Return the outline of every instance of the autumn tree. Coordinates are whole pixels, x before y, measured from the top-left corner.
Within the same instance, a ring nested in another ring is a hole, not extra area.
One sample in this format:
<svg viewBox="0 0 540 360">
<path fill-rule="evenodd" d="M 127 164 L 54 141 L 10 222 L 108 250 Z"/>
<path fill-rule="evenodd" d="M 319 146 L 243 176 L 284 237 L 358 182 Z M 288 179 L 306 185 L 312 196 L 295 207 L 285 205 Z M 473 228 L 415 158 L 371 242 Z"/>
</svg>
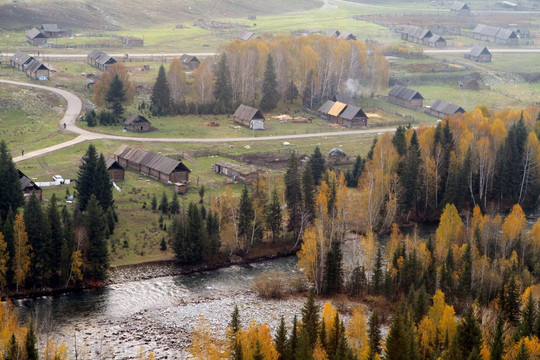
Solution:
<svg viewBox="0 0 540 360">
<path fill-rule="evenodd" d="M 178 103 L 184 101 L 186 97 L 188 90 L 186 75 L 184 71 L 182 63 L 180 62 L 178 58 L 174 58 L 171 62 L 167 74 L 167 82 L 169 86 L 170 90 L 171 99 L 173 103 Z"/>
<path fill-rule="evenodd" d="M 16 285 L 16 290 L 18 293 L 19 285 L 23 286 L 29 274 L 31 262 L 31 256 L 30 252 L 32 248 L 30 244 L 28 244 L 28 237 L 26 232 L 25 223 L 22 215 L 16 214 L 13 232 L 15 250 L 12 264 L 14 275 L 14 281 Z"/>
<path fill-rule="evenodd" d="M 94 86 L 94 92 L 93 99 L 95 104 L 99 107 L 106 107 L 109 102 L 106 98 L 113 80 L 117 76 L 121 83 L 124 100 L 122 101 L 122 105 L 128 104 L 133 100 L 135 93 L 135 88 L 132 82 L 130 81 L 128 72 L 122 63 L 116 63 L 109 67 L 108 71 L 104 72 L 101 77 Z"/>
<path fill-rule="evenodd" d="M 203 61 L 198 68 L 194 70 L 193 75 L 194 78 L 193 83 L 193 89 L 195 93 L 196 97 L 196 101 L 200 104 L 205 104 L 213 101 L 214 97 L 214 90 L 213 75 L 208 61 Z"/>
</svg>

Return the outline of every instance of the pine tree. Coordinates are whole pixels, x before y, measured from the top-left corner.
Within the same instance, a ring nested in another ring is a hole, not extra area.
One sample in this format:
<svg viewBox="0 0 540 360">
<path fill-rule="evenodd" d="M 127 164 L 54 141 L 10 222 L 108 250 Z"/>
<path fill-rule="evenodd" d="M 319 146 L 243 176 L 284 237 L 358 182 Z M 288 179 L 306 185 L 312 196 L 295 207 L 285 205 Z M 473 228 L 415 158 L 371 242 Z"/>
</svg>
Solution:
<svg viewBox="0 0 540 360">
<path fill-rule="evenodd" d="M 521 303 L 520 298 L 520 293 L 514 275 L 512 275 L 509 280 L 506 286 L 504 293 L 504 302 L 503 313 L 507 321 L 509 321 L 512 325 L 517 326 L 519 322 L 520 314 L 520 307 Z"/>
<path fill-rule="evenodd" d="M 418 186 L 418 176 L 421 163 L 421 154 L 417 138 L 416 131 L 413 131 L 413 133 L 410 146 L 406 150 L 403 158 L 400 164 L 400 169 L 399 174 L 401 183 L 404 189 L 403 199 L 404 209 L 409 210 L 415 206 L 417 198 Z"/>
<path fill-rule="evenodd" d="M 175 191 L 173 194 L 173 197 L 171 201 L 169 209 L 170 209 L 171 214 L 179 214 L 180 212 L 180 206 L 177 193 Z"/>
<path fill-rule="evenodd" d="M 205 188 L 204 185 L 201 185 L 201 186 L 198 193 L 199 193 L 199 197 L 200 197 L 199 203 L 202 204 L 203 202 L 205 192 Z"/>
<path fill-rule="evenodd" d="M 219 252 L 221 246 L 219 226 L 219 222 L 217 213 L 213 213 L 212 211 L 209 211 L 206 217 L 206 231 L 207 239 L 206 254 L 205 259 L 209 260 Z"/>
<path fill-rule="evenodd" d="M 293 319 L 293 323 L 290 336 L 288 340 L 288 345 L 287 343 L 288 350 L 288 354 L 291 354 L 291 360 L 296 353 L 296 351 L 298 343 L 298 329 L 297 316 L 296 313 Z"/>
<path fill-rule="evenodd" d="M 28 326 L 28 329 L 25 340 L 25 345 L 27 357 L 25 358 L 28 360 L 38 360 L 37 338 L 36 337 L 34 331 L 34 326 L 32 321 L 31 320 Z"/>
<path fill-rule="evenodd" d="M 260 342 L 259 339 L 256 339 L 255 347 L 252 354 L 252 360 L 264 360 L 265 358 L 264 354 L 262 352 L 262 347 Z"/>
<path fill-rule="evenodd" d="M 302 312 L 302 327 L 307 333 L 311 349 L 313 349 L 317 339 L 319 324 L 319 314 L 318 316 L 319 308 L 315 302 L 315 295 L 312 289 L 303 307 Z"/>
<path fill-rule="evenodd" d="M 299 93 L 298 89 L 292 80 L 288 85 L 285 91 L 284 96 L 284 101 L 289 102 L 291 105 L 294 101 L 294 100 L 298 98 L 299 94 Z"/>
<path fill-rule="evenodd" d="M 59 284 L 61 268 L 61 262 L 56 260 L 60 259 L 61 260 L 64 237 L 60 215 L 57 208 L 56 197 L 54 193 L 50 199 L 47 209 L 47 214 L 50 233 L 51 249 L 51 258 L 55 260 L 51 262 L 52 283 L 55 287 Z"/>
<path fill-rule="evenodd" d="M 231 315 L 231 321 L 229 322 L 229 326 L 234 334 L 238 333 L 241 327 L 241 323 L 240 318 L 238 306 L 235 304 L 233 311 Z"/>
<path fill-rule="evenodd" d="M 323 174 L 325 171 L 325 160 L 318 146 L 316 146 L 313 153 L 310 158 L 308 164 L 311 168 L 313 179 L 315 185 L 319 185 Z"/>
<path fill-rule="evenodd" d="M 81 212 L 85 211 L 88 202 L 92 194 L 95 196 L 99 203 L 103 212 L 114 205 L 112 190 L 112 183 L 108 172 L 103 154 L 98 155 L 93 144 L 90 144 L 86 153 L 81 162 L 78 173 L 78 180 L 74 186 L 78 194 L 77 199 L 78 207 Z"/>
<path fill-rule="evenodd" d="M 400 156 L 404 156 L 407 150 L 407 142 L 405 136 L 405 128 L 400 125 L 395 131 L 392 139 L 392 143 L 396 149 L 396 150 Z"/>
<path fill-rule="evenodd" d="M 416 297 L 414 304 L 414 320 L 417 325 L 425 315 L 427 314 L 428 310 L 428 302 L 426 289 L 424 284 L 422 284 L 420 288 L 417 292 Z"/>
<path fill-rule="evenodd" d="M 380 295 L 383 283 L 382 254 L 380 245 L 377 250 L 377 251 L 373 273 L 371 279 L 371 292 L 376 295 Z"/>
<path fill-rule="evenodd" d="M 331 248 L 327 255 L 325 267 L 325 294 L 334 294 L 340 291 L 343 282 L 342 277 L 343 272 L 342 267 L 342 258 L 343 258 L 340 241 L 338 239 L 334 239 L 331 244 Z"/>
<path fill-rule="evenodd" d="M 287 348 L 287 331 L 285 325 L 284 317 L 282 315 L 280 322 L 280 324 L 277 330 L 274 340 L 276 350 L 278 354 L 278 360 L 286 360 L 288 359 Z"/>
<path fill-rule="evenodd" d="M 370 149 L 367 154 L 367 158 L 368 160 L 372 160 L 373 158 L 374 150 L 376 145 L 378 141 L 378 139 L 376 135 L 373 139 Z"/>
<path fill-rule="evenodd" d="M 228 111 L 232 106 L 232 89 L 230 79 L 230 73 L 227 61 L 227 56 L 223 52 L 217 65 L 217 69 L 214 77 L 215 83 L 214 92 L 214 96 L 216 103 L 220 106 L 223 111 Z"/>
<path fill-rule="evenodd" d="M 203 245 L 206 241 L 206 237 L 201 216 L 197 206 L 194 203 L 190 202 L 187 215 L 180 216 L 175 218 L 171 232 L 173 237 L 173 246 L 176 259 L 179 264 L 195 264 L 202 260 L 204 254 L 203 249 Z"/>
<path fill-rule="evenodd" d="M 532 296 L 532 291 L 530 291 L 526 301 L 521 311 L 521 321 L 518 332 L 519 332 L 519 337 L 530 337 L 534 336 L 535 331 L 534 327 L 538 316 L 539 316 L 536 309 L 536 303 Z"/>
<path fill-rule="evenodd" d="M 162 211 L 163 214 L 167 214 L 169 211 L 169 204 L 167 196 L 165 192 L 163 192 L 161 200 L 159 207 L 159 210 Z"/>
<path fill-rule="evenodd" d="M 103 212 L 107 211 L 108 208 L 113 207 L 114 203 L 113 196 L 113 187 L 111 179 L 109 173 L 107 169 L 106 162 L 103 154 L 100 154 L 97 161 L 96 166 L 95 180 L 94 187 L 92 192 L 96 197 L 101 206 Z"/>
<path fill-rule="evenodd" d="M 4 359 L 5 360 L 18 360 L 22 357 L 21 356 L 15 335 L 16 334 L 12 334 L 9 341 Z"/>
<path fill-rule="evenodd" d="M 288 231 L 293 231 L 296 239 L 297 237 L 302 225 L 302 216 L 301 211 L 302 203 L 301 182 L 299 170 L 300 164 L 295 152 L 292 152 L 288 162 L 288 164 L 284 178 L 286 189 L 285 194 L 289 216 Z"/>
<path fill-rule="evenodd" d="M 310 343 L 310 336 L 304 326 L 300 331 L 298 340 L 298 344 L 295 350 L 294 360 L 313 360 L 313 348 Z"/>
<path fill-rule="evenodd" d="M 248 191 L 246 183 L 244 185 L 240 199 L 238 214 L 238 235 L 242 240 L 243 238 L 246 248 L 252 237 L 253 226 L 254 216 L 253 203 Z"/>
<path fill-rule="evenodd" d="M 327 353 L 330 358 L 334 358 L 336 354 L 339 345 L 339 341 L 341 336 L 342 331 L 341 330 L 339 313 L 340 312 L 336 311 L 334 317 L 334 322 L 332 327 L 329 332 L 328 341 L 326 348 Z"/>
<path fill-rule="evenodd" d="M 382 351 L 381 340 L 382 340 L 381 327 L 381 319 L 380 321 L 378 310 L 374 309 L 368 321 L 368 328 L 369 350 L 370 358 L 374 358 L 376 354 L 381 355 Z"/>
<path fill-rule="evenodd" d="M 302 193 L 303 205 L 304 211 L 306 215 L 310 222 L 314 222 L 315 204 L 314 192 L 315 192 L 313 176 L 312 175 L 312 171 L 310 167 L 306 166 L 302 174 Z"/>
<path fill-rule="evenodd" d="M 85 215 L 85 223 L 88 239 L 87 262 L 86 268 L 88 276 L 96 280 L 103 280 L 106 278 L 106 274 L 109 264 L 108 249 L 105 237 L 106 229 L 102 210 L 95 196 L 92 194 L 89 201 Z"/>
<path fill-rule="evenodd" d="M 154 193 L 151 200 L 151 207 L 152 211 L 155 211 L 157 208 L 157 199 L 155 193 Z"/>
<path fill-rule="evenodd" d="M 157 109 L 157 114 L 161 115 L 165 115 L 169 113 L 171 102 L 171 94 L 165 71 L 164 67 L 165 66 L 161 65 L 158 72 L 158 75 L 154 84 L 151 97 L 152 106 Z"/>
<path fill-rule="evenodd" d="M 497 319 L 496 329 L 495 330 L 490 348 L 491 355 L 490 360 L 501 360 L 504 353 L 504 344 L 505 340 L 504 327 L 504 322 L 503 317 L 499 315 Z"/>
<path fill-rule="evenodd" d="M 121 117 L 125 110 L 123 104 L 127 100 L 126 93 L 124 89 L 124 85 L 120 79 L 118 73 L 116 73 L 110 83 L 105 98 L 107 105 L 108 109 L 111 110 L 115 120 L 115 122 L 120 122 Z"/>
<path fill-rule="evenodd" d="M 267 228 L 272 234 L 272 239 L 274 243 L 278 237 L 279 237 L 282 231 L 282 213 L 281 206 L 278 193 L 276 188 L 274 188 L 271 197 L 271 201 L 267 204 L 266 213 L 266 224 Z"/>
<path fill-rule="evenodd" d="M 0 177 L 0 220 L 4 221 L 5 220 L 10 208 L 14 211 L 24 204 L 24 198 L 20 186 L 19 177 L 19 173 L 14 164 L 10 153 L 4 140 L 0 140 L 0 174 L 2 174 Z"/>
<path fill-rule="evenodd" d="M 51 243 L 49 233 L 49 227 L 47 219 L 41 207 L 40 202 L 36 194 L 32 193 L 25 204 L 24 213 L 24 220 L 26 227 L 26 232 L 28 236 L 28 242 L 31 246 L 33 251 L 33 259 L 31 268 L 32 280 L 39 285 L 49 285 L 51 274 L 51 268 L 53 267 L 51 249 Z"/>
<path fill-rule="evenodd" d="M 479 325 L 473 313 L 472 307 L 469 307 L 466 312 L 462 318 L 459 322 L 457 328 L 456 339 L 459 350 L 460 349 L 461 353 L 464 358 L 468 358 L 473 351 L 475 350 L 479 351 L 482 343 L 482 333 Z"/>
<path fill-rule="evenodd" d="M 386 348 L 385 353 L 386 359 L 399 360 L 407 360 L 418 359 L 417 351 L 418 350 L 414 327 L 408 310 L 405 302 L 402 302 L 397 310 L 393 315 L 389 331 L 386 341 Z"/>
<path fill-rule="evenodd" d="M 278 84 L 276 78 L 275 70 L 271 54 L 268 54 L 264 75 L 262 87 L 260 106 L 261 110 L 267 112 L 275 109 L 280 99 L 280 95 L 278 89 Z"/>
</svg>

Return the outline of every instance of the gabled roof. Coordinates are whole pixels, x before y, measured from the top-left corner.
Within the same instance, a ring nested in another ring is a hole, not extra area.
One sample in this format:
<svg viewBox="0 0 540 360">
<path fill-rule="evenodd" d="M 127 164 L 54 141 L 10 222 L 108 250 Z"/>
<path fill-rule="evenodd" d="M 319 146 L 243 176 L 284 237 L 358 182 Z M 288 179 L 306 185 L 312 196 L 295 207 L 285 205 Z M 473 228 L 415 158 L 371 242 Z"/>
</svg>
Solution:
<svg viewBox="0 0 540 360">
<path fill-rule="evenodd" d="M 438 112 L 442 113 L 446 115 L 452 115 L 458 113 L 458 112 L 463 113 L 466 111 L 461 107 L 452 103 L 438 99 L 431 105 L 431 109 L 433 109 Z"/>
<path fill-rule="evenodd" d="M 352 105 L 346 105 L 345 109 L 341 115 L 342 118 L 347 120 L 351 120 L 356 117 L 366 117 L 367 119 L 367 116 L 363 110 L 359 107 Z"/>
<path fill-rule="evenodd" d="M 391 96 L 395 97 L 409 101 L 413 99 L 424 99 L 420 93 L 418 91 L 411 89 L 405 87 L 400 85 L 396 85 L 389 91 L 389 96 Z"/>
<path fill-rule="evenodd" d="M 115 160 L 109 157 L 106 157 L 105 160 L 107 170 L 111 169 L 112 168 L 116 168 L 124 170 L 124 168 Z"/>
<path fill-rule="evenodd" d="M 347 40 L 349 39 L 356 40 L 356 36 L 349 32 L 342 32 L 338 37 L 338 39 L 343 40 Z"/>
<path fill-rule="evenodd" d="M 468 5 L 466 3 L 457 1 L 456 2 L 455 0 L 450 9 L 455 11 L 464 10 L 470 9 Z"/>
<path fill-rule="evenodd" d="M 327 100 L 318 110 L 320 112 L 324 114 L 328 114 L 330 110 L 333 106 L 335 103 L 335 102 L 331 100 Z"/>
<path fill-rule="evenodd" d="M 134 114 L 128 118 L 124 121 L 124 125 L 129 125 L 135 123 L 150 123 L 148 119 L 147 119 L 143 116 L 138 114 Z"/>
<path fill-rule="evenodd" d="M 491 54 L 485 45 L 474 45 L 470 52 L 470 56 L 479 57 L 477 56 L 484 55 L 491 55 Z"/>
<path fill-rule="evenodd" d="M 17 168 L 20 185 L 20 189 L 24 191 L 26 189 L 29 187 L 31 187 L 37 190 L 38 190 L 41 188 L 34 183 L 31 179 L 26 176 L 23 172 L 18 169 Z"/>
<path fill-rule="evenodd" d="M 246 121 L 250 121 L 254 119 L 260 119 L 264 120 L 264 117 L 262 113 L 257 109 L 241 104 L 237 109 L 234 114 L 234 117 Z"/>
<path fill-rule="evenodd" d="M 50 32 L 59 32 L 64 30 L 60 29 L 59 29 L 57 24 L 43 24 L 41 28 L 43 31 Z"/>
<path fill-rule="evenodd" d="M 329 115 L 334 116 L 339 116 L 339 115 L 344 109 L 348 105 L 340 102 L 335 102 L 331 109 L 328 112 Z"/>
<path fill-rule="evenodd" d="M 29 63 L 25 65 L 25 70 L 27 71 L 34 72 L 41 69 L 49 70 L 49 68 L 38 60 L 32 59 Z"/>
<path fill-rule="evenodd" d="M 106 54 L 103 51 L 99 50 L 93 50 L 92 52 L 87 55 L 87 57 L 92 59 L 95 60 L 100 56 Z"/>
<path fill-rule="evenodd" d="M 247 41 L 253 38 L 259 37 L 254 33 L 249 31 L 243 31 L 241 32 L 240 32 L 237 38 L 243 40 L 243 41 Z"/>
<path fill-rule="evenodd" d="M 497 27 L 496 27 L 483 24 L 478 24 L 473 31 L 473 33 L 477 33 L 488 36 L 492 36 L 495 37 L 501 28 Z"/>
<path fill-rule="evenodd" d="M 332 29 L 330 30 L 325 34 L 328 36 L 333 36 L 337 37 L 341 34 L 339 30 L 336 29 Z"/>
<path fill-rule="evenodd" d="M 433 36 L 433 35 L 429 29 L 425 29 L 417 26 L 406 26 L 402 31 L 402 33 L 404 33 L 412 37 L 414 37 L 420 39 L 424 39 L 424 38 Z"/>
<path fill-rule="evenodd" d="M 433 35 L 432 37 L 428 39 L 428 41 L 430 44 L 434 44 L 438 42 L 445 42 L 446 44 L 446 41 L 442 36 L 438 35 Z"/>
<path fill-rule="evenodd" d="M 124 145 L 123 145 L 113 154 L 116 156 L 141 165 L 160 172 L 169 175 L 175 171 L 190 171 L 182 162 L 163 155 L 158 154 L 151 152 L 147 152 Z"/>
<path fill-rule="evenodd" d="M 99 64 L 104 65 L 108 64 L 112 64 L 116 63 L 116 60 L 111 56 L 107 54 L 104 53 L 98 57 L 95 61 Z"/>
<path fill-rule="evenodd" d="M 517 38 L 517 36 L 515 32 L 513 30 L 509 29 L 500 28 L 496 35 L 497 38 L 506 40 L 512 38 Z"/>
<path fill-rule="evenodd" d="M 21 66 L 29 62 L 34 59 L 33 57 L 25 53 L 21 52 L 17 52 L 11 57 L 11 61 L 15 62 L 16 64 Z"/>
<path fill-rule="evenodd" d="M 33 29 L 28 30 L 26 34 L 27 38 L 31 39 L 38 38 L 47 38 L 41 31 L 34 27 Z"/>
<path fill-rule="evenodd" d="M 193 61 L 201 63 L 200 62 L 200 60 L 196 57 L 192 55 L 187 54 L 183 54 L 179 59 L 183 64 L 187 64 Z"/>
</svg>

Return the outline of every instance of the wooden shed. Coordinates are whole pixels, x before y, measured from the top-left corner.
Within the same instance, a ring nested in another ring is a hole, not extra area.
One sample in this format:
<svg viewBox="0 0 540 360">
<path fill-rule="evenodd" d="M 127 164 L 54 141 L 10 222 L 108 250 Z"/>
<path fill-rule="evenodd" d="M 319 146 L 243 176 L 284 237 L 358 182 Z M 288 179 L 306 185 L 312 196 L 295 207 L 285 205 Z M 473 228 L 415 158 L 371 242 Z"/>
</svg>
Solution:
<svg viewBox="0 0 540 360">
<path fill-rule="evenodd" d="M 410 108 L 417 109 L 422 107 L 424 98 L 418 91 L 399 85 L 395 85 L 390 91 L 388 97 L 390 102 Z"/>
<path fill-rule="evenodd" d="M 133 114 L 133 115 L 126 119 L 124 122 L 125 129 L 128 130 L 138 132 L 147 132 L 151 130 L 151 123 L 144 116 L 137 114 Z"/>
<path fill-rule="evenodd" d="M 363 126 L 367 126 L 367 116 L 363 110 L 359 107 L 341 102 L 328 100 L 317 110 L 329 121 L 341 125 L 341 126 L 350 128 Z"/>
<path fill-rule="evenodd" d="M 38 186 L 28 177 L 21 171 L 17 168 L 19 178 L 21 191 L 22 191 L 25 198 L 26 199 L 34 192 L 40 201 L 42 201 L 42 189 Z"/>
<path fill-rule="evenodd" d="M 120 165 L 126 169 L 136 171 L 154 178 L 161 181 L 166 184 L 185 183 L 189 182 L 189 173 L 191 172 L 182 162 L 163 155 L 145 151 L 127 146 L 123 144 L 114 154 L 114 158 Z"/>
<path fill-rule="evenodd" d="M 93 50 L 87 57 L 87 63 L 103 71 L 108 71 L 109 67 L 115 63 L 117 62 L 114 58 L 99 50 Z"/>
<path fill-rule="evenodd" d="M 482 45 L 474 45 L 470 52 L 464 55 L 464 57 L 473 61 L 478 62 L 491 62 L 492 56 L 492 55 L 489 51 L 486 46 Z"/>
<path fill-rule="evenodd" d="M 247 184 L 252 184 L 256 182 L 258 178 L 260 172 L 262 171 L 252 166 L 244 165 L 240 165 L 232 163 L 225 161 L 219 161 L 215 163 L 213 168 L 215 173 L 224 175 L 225 176 L 233 178 L 235 181 Z"/>
<path fill-rule="evenodd" d="M 466 3 L 458 1 L 454 1 L 451 7 L 450 6 L 450 11 L 458 15 L 469 15 L 470 13 L 470 8 Z"/>
<path fill-rule="evenodd" d="M 406 26 L 401 32 L 401 36 L 402 40 L 413 42 L 420 44 L 427 44 L 427 40 L 433 36 L 433 33 L 429 29 L 425 29 L 418 26 Z"/>
<path fill-rule="evenodd" d="M 248 41 L 254 39 L 259 38 L 259 36 L 253 32 L 249 31 L 244 31 L 240 32 L 237 38 L 243 41 Z"/>
<path fill-rule="evenodd" d="M 442 118 L 460 113 L 464 113 L 466 111 L 461 107 L 452 103 L 437 99 L 431 106 L 426 108 L 426 112 L 431 115 L 437 117 Z"/>
<path fill-rule="evenodd" d="M 357 40 L 356 36 L 349 32 L 342 32 L 338 37 L 339 40 Z"/>
<path fill-rule="evenodd" d="M 26 41 L 30 44 L 36 46 L 42 45 L 47 43 L 47 38 L 41 31 L 36 28 L 31 28 L 33 29 L 28 30 L 26 34 Z"/>
<path fill-rule="evenodd" d="M 237 109 L 234 114 L 234 120 L 235 122 L 253 129 L 260 129 L 260 125 L 263 125 L 262 129 L 264 129 L 264 125 L 265 119 L 263 115 L 260 110 L 241 104 Z"/>
<path fill-rule="evenodd" d="M 515 32 L 516 31 L 510 30 L 512 29 L 501 28 L 497 33 L 495 38 L 495 42 L 499 44 L 508 45 L 518 45 L 519 43 L 519 38 Z"/>
<path fill-rule="evenodd" d="M 122 43 L 127 46 L 134 47 L 140 47 L 144 46 L 144 40 L 141 38 L 139 38 L 131 36 L 125 36 L 123 37 L 122 38 Z"/>
<path fill-rule="evenodd" d="M 59 28 L 57 24 L 42 24 L 40 31 L 47 37 L 50 38 L 60 37 L 71 36 L 71 31 L 69 30 Z"/>
<path fill-rule="evenodd" d="M 188 70 L 192 71 L 199 67 L 201 63 L 201 61 L 196 57 L 192 55 L 184 54 L 179 58 L 180 61 L 183 65 L 186 70 Z"/>
<path fill-rule="evenodd" d="M 10 59 L 10 65 L 15 68 L 23 72 L 29 76 L 35 79 L 45 78 L 48 80 L 50 77 L 50 70 L 47 66 L 26 53 L 18 52 L 13 55 Z"/>
<path fill-rule="evenodd" d="M 111 158 L 107 157 L 106 159 L 105 157 L 106 165 L 111 180 L 116 181 L 123 181 L 124 179 L 125 173 L 125 169 L 115 160 Z"/>
<path fill-rule="evenodd" d="M 433 36 L 427 39 L 427 45 L 434 48 L 443 48 L 447 46 L 446 40 L 442 37 L 439 35 L 433 35 Z"/>
</svg>

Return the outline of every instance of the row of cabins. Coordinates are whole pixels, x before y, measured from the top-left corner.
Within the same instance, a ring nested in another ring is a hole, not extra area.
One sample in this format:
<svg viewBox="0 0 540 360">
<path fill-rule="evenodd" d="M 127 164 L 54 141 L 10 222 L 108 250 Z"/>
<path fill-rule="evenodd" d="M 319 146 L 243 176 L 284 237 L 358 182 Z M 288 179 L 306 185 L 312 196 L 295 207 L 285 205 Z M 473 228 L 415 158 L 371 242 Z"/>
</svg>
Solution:
<svg viewBox="0 0 540 360">
<path fill-rule="evenodd" d="M 126 169 L 136 171 L 154 178 L 166 184 L 184 184 L 188 183 L 190 170 L 180 161 L 171 158 L 163 155 L 144 151 L 124 145 L 122 145 L 114 154 L 114 159 L 118 164 Z"/>
<path fill-rule="evenodd" d="M 352 104 L 348 104 L 338 101 L 327 100 L 317 111 L 329 121 L 340 125 L 344 127 L 353 128 L 363 126 L 367 126 L 367 121 L 368 117 L 362 109 Z"/>
<path fill-rule="evenodd" d="M 499 44 L 510 45 L 519 45 L 519 39 L 515 31 L 511 29 L 507 28 L 503 28 L 482 24 L 478 24 L 473 31 L 473 38 L 477 40 L 492 42 Z"/>
<path fill-rule="evenodd" d="M 422 110 L 424 97 L 418 91 L 399 85 L 395 85 L 390 91 L 388 97 L 389 101 L 396 104 L 416 110 Z M 424 112 L 436 117 L 443 118 L 446 116 L 454 115 L 458 113 L 463 113 L 466 111 L 461 107 L 456 105 L 442 100 L 437 99 L 431 106 L 424 108 Z"/>
<path fill-rule="evenodd" d="M 89 54 L 88 54 L 86 59 L 87 63 L 103 71 L 108 71 L 111 65 L 117 62 L 113 57 L 107 54 L 100 50 L 94 50 Z"/>
<path fill-rule="evenodd" d="M 44 80 L 48 80 L 50 77 L 50 71 L 49 67 L 37 60 L 33 57 L 25 53 L 17 52 L 10 59 L 10 65 L 15 68 L 23 72 L 29 76 L 35 79 Z"/>
<path fill-rule="evenodd" d="M 401 39 L 406 41 L 413 42 L 420 44 L 425 45 L 436 48 L 441 48 L 446 47 L 446 40 L 439 35 L 433 34 L 431 30 L 416 26 L 410 25 L 412 26 L 407 26 L 400 31 L 401 35 Z"/>
</svg>

